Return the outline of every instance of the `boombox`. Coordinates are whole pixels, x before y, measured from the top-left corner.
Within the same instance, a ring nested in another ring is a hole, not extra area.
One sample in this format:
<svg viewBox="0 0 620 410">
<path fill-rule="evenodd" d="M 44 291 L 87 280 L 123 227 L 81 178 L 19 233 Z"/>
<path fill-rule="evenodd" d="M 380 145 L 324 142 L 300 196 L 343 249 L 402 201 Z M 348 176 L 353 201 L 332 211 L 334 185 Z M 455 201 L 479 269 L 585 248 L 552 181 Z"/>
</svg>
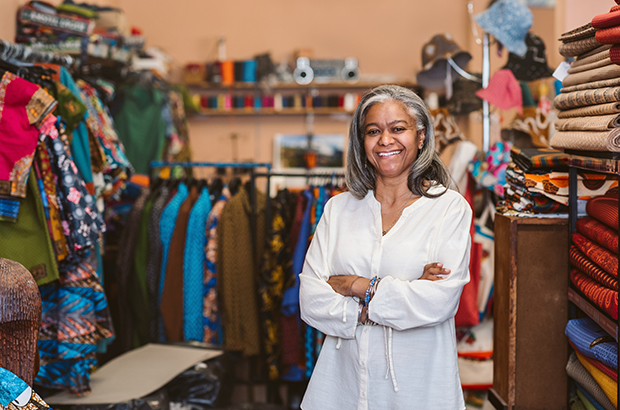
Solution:
<svg viewBox="0 0 620 410">
<path fill-rule="evenodd" d="M 356 58 L 347 58 L 343 60 L 339 59 L 325 60 L 311 60 L 306 57 L 298 57 L 297 64 L 293 74 L 295 80 L 298 84 L 305 85 L 313 82 L 320 83 L 339 82 L 343 81 L 348 82 L 357 82 L 359 79 L 359 70 Z"/>
</svg>

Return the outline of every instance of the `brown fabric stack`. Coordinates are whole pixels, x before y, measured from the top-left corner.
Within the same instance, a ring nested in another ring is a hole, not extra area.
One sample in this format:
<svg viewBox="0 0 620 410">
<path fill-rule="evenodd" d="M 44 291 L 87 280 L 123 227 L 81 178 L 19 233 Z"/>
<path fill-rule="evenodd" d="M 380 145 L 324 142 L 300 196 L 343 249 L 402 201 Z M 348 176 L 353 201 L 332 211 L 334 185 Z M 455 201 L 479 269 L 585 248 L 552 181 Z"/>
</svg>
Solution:
<svg viewBox="0 0 620 410">
<path fill-rule="evenodd" d="M 563 34 L 560 38 L 561 44 L 558 50 L 562 56 L 576 58 L 563 81 L 561 92 L 554 100 L 554 105 L 559 111 L 555 127 L 557 131 L 552 137 L 550 143 L 553 148 L 587 151 L 620 151 L 620 65 L 614 64 L 609 54 L 613 44 L 603 43 L 608 37 L 600 38 L 595 17 L 592 22 Z"/>
</svg>

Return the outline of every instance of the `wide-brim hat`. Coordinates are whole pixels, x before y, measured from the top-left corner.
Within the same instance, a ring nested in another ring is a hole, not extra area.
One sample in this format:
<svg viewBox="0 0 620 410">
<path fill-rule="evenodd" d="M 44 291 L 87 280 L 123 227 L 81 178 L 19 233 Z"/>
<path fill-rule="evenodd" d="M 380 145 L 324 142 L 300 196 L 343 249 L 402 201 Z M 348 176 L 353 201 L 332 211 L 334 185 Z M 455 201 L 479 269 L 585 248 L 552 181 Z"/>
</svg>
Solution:
<svg viewBox="0 0 620 410">
<path fill-rule="evenodd" d="M 457 116 L 466 115 L 472 112 L 477 111 L 482 109 L 482 100 L 475 94 L 481 87 L 481 83 L 480 83 L 460 77 L 455 82 L 453 86 L 453 96 L 447 101 L 446 106 L 447 109 L 452 115 Z M 481 77 L 476 74 L 472 74 L 479 77 Z"/>
<path fill-rule="evenodd" d="M 486 88 L 476 91 L 477 96 L 503 110 L 507 110 L 516 107 L 519 113 L 522 114 L 523 103 L 522 102 L 522 89 L 511 70 L 503 69 L 496 72 L 490 80 Z"/>
<path fill-rule="evenodd" d="M 522 57 L 526 56 L 527 48 L 525 40 L 526 35 L 533 23 L 533 15 L 529 8 L 518 0 L 498 0 L 490 6 L 487 10 L 475 15 L 475 19 L 482 29 L 492 35 L 510 52 Z"/>
<path fill-rule="evenodd" d="M 529 31 L 525 39 L 527 50 L 525 56 L 522 57 L 514 53 L 509 53 L 508 61 L 503 68 L 512 71 L 518 81 L 535 81 L 544 78 L 551 77 L 554 71 L 548 66 L 545 45 L 541 38 Z"/>
<path fill-rule="evenodd" d="M 416 74 L 418 84 L 425 88 L 439 90 L 445 88 L 445 80 L 448 74 L 447 68 L 449 64 L 447 59 L 450 57 L 461 69 L 464 69 L 472 57 L 470 53 L 461 49 L 456 43 L 450 34 L 446 33 L 436 35 L 423 46 L 422 51 L 422 70 Z M 460 76 L 451 66 L 451 77 L 453 82 Z"/>
</svg>

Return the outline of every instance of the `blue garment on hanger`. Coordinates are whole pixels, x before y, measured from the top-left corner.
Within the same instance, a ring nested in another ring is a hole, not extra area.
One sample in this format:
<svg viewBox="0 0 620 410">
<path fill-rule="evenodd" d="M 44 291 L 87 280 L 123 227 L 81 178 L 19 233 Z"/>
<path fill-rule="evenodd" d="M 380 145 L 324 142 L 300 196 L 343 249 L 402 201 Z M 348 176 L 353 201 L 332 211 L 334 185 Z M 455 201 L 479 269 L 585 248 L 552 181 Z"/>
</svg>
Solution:
<svg viewBox="0 0 620 410">
<path fill-rule="evenodd" d="M 93 184 L 93 177 L 91 163 L 90 144 L 89 146 L 88 132 L 86 126 L 86 121 L 89 117 L 88 109 L 82 120 L 72 133 L 71 148 L 73 159 L 80 175 L 86 184 Z M 74 79 L 66 68 L 61 66 L 60 69 L 60 80 L 61 84 L 68 88 L 82 103 L 84 103 L 80 90 L 75 83 Z"/>
<path fill-rule="evenodd" d="M 202 190 L 199 198 L 194 205 L 190 213 L 186 235 L 183 272 L 184 273 L 183 286 L 184 300 L 183 298 L 184 336 L 185 341 L 203 341 L 204 334 L 203 319 L 203 284 L 206 259 L 205 248 L 207 242 L 206 233 L 206 222 L 212 207 L 209 191 L 205 186 Z"/>
<path fill-rule="evenodd" d="M 165 275 L 169 249 L 180 207 L 187 197 L 189 193 L 187 186 L 183 183 L 180 182 L 177 193 L 163 210 L 160 220 L 160 235 L 162 246 L 162 261 L 160 277 L 160 282 L 158 298 L 158 306 L 160 305 L 165 281 Z"/>
<path fill-rule="evenodd" d="M 303 193 L 307 200 L 306 207 L 302 221 L 300 231 L 293 258 L 293 271 L 295 280 L 295 284 L 289 288 L 285 290 L 282 303 L 282 311 L 284 315 L 291 316 L 295 314 L 299 314 L 299 275 L 302 271 L 308 246 L 308 239 L 310 232 L 310 216 L 313 199 L 312 191 L 306 189 Z"/>
</svg>

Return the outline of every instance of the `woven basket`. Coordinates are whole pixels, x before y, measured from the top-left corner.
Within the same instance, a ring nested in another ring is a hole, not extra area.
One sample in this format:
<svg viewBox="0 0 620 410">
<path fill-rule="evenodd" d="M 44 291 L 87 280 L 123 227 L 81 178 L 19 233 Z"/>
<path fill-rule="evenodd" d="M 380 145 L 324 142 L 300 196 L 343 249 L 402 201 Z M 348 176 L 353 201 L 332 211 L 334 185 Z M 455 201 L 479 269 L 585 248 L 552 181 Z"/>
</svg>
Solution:
<svg viewBox="0 0 620 410">
<path fill-rule="evenodd" d="M 555 107 L 560 110 L 571 109 L 585 106 L 616 102 L 620 101 L 620 87 L 606 87 L 608 88 L 594 89 L 581 91 L 577 91 L 569 93 L 561 93 L 555 97 L 553 103 Z"/>
<path fill-rule="evenodd" d="M 620 66 L 613 64 L 609 64 L 604 66 L 589 70 L 567 75 L 562 82 L 563 87 L 568 87 L 591 82 L 617 78 L 620 77 Z"/>
<path fill-rule="evenodd" d="M 608 115 L 600 116 L 580 117 L 557 119 L 554 124 L 556 129 L 560 131 L 605 131 L 620 126 L 620 114 L 610 114 Z"/>
</svg>

